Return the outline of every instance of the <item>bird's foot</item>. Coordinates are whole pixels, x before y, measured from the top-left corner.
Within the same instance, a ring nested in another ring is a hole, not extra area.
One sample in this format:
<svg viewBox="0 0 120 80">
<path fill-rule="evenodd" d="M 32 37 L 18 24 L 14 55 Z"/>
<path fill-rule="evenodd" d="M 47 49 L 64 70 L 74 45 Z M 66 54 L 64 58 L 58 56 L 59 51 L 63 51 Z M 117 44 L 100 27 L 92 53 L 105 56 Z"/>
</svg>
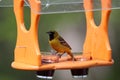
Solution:
<svg viewBox="0 0 120 80">
<path fill-rule="evenodd" d="M 61 58 L 62 55 L 61 54 L 57 54 L 55 55 L 59 58 Z"/>
<path fill-rule="evenodd" d="M 73 57 L 72 60 L 73 61 L 77 61 L 77 59 Z"/>
</svg>

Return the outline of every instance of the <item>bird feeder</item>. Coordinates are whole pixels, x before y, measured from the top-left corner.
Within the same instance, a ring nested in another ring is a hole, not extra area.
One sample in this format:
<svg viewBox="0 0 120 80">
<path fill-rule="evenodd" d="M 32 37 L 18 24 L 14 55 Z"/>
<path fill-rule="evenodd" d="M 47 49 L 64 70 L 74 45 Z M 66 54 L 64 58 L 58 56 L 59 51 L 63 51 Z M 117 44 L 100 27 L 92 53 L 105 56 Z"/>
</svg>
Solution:
<svg viewBox="0 0 120 80">
<path fill-rule="evenodd" d="M 100 0 L 102 8 L 100 9 L 101 11 L 101 22 L 99 26 L 96 26 L 94 19 L 93 11 L 98 9 L 93 9 L 93 0 L 83 0 L 83 3 L 79 2 L 78 4 L 82 4 L 82 9 L 81 7 L 77 10 L 75 10 L 75 12 L 80 11 L 85 11 L 86 19 L 86 25 L 87 29 L 86 32 L 86 36 L 83 47 L 83 53 L 80 55 L 75 55 L 75 58 L 78 60 L 74 61 L 70 60 L 70 57 L 67 56 L 60 58 L 59 62 L 51 62 L 44 64 L 43 63 L 43 62 L 46 58 L 47 55 L 45 57 L 42 53 L 38 44 L 38 24 L 40 16 L 45 13 L 48 14 L 57 13 L 72 12 L 73 10 L 66 9 L 61 11 L 59 8 L 57 12 L 53 11 L 46 11 L 50 9 L 48 7 L 47 10 L 42 10 L 44 5 L 46 7 L 47 7 L 55 4 L 50 4 L 42 5 L 41 1 L 37 0 L 14 0 L 14 12 L 16 17 L 17 25 L 17 40 L 15 49 L 14 54 L 14 60 L 11 65 L 12 67 L 16 69 L 27 70 L 35 70 L 39 71 L 46 70 L 67 69 L 80 69 L 93 67 L 98 66 L 105 66 L 112 65 L 114 62 L 112 58 L 112 54 L 110 45 L 109 41 L 108 32 L 108 23 L 111 10 L 112 6 L 111 0 Z M 29 5 L 31 9 L 31 23 L 30 28 L 28 31 L 25 27 L 23 18 L 24 18 L 23 14 L 24 2 L 27 2 Z M 54 56 L 50 56 L 46 59 L 53 59 L 54 61 L 55 57 Z M 56 6 L 56 9 L 58 5 L 59 7 L 61 6 L 56 4 Z"/>
</svg>

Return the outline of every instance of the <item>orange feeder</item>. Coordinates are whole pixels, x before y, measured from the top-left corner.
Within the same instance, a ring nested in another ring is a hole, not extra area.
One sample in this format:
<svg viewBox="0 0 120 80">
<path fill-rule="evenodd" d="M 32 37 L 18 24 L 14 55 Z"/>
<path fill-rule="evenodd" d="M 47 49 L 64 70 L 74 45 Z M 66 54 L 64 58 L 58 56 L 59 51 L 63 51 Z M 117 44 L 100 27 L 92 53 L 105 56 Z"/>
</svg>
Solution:
<svg viewBox="0 0 120 80">
<path fill-rule="evenodd" d="M 109 43 L 108 32 L 108 23 L 109 17 L 111 10 L 109 9 L 104 9 L 107 8 L 111 8 L 111 0 L 101 0 L 102 7 L 101 18 L 101 22 L 99 26 L 96 26 L 94 22 L 93 11 L 92 12 L 93 6 L 93 0 L 84 0 L 84 5 L 86 17 L 87 25 L 87 30 L 86 37 L 83 48 L 83 54 L 81 55 L 75 55 L 75 58 L 78 59 L 87 59 L 87 61 L 82 61 L 76 60 L 78 61 L 72 61 L 68 59 L 71 58 L 67 56 L 61 58 L 58 63 L 44 64 L 42 64 L 42 58 L 45 58 L 45 56 L 43 57 L 38 44 L 38 23 L 40 16 L 40 14 L 37 14 L 31 11 L 31 22 L 30 29 L 26 31 L 23 18 L 24 17 L 23 14 L 24 0 L 14 0 L 14 10 L 17 22 L 17 41 L 14 53 L 15 59 L 14 57 L 14 62 L 12 63 L 12 67 L 17 69 L 28 70 L 43 70 L 62 69 L 79 69 L 92 67 L 97 66 L 104 66 L 111 65 L 115 62 L 112 59 L 111 52 L 111 48 Z M 35 10 L 39 12 L 40 12 L 41 8 L 40 9 L 41 3 L 39 0 L 28 0 L 31 8 L 37 9 Z M 55 57 L 51 57 L 49 58 L 53 58 Z"/>
</svg>

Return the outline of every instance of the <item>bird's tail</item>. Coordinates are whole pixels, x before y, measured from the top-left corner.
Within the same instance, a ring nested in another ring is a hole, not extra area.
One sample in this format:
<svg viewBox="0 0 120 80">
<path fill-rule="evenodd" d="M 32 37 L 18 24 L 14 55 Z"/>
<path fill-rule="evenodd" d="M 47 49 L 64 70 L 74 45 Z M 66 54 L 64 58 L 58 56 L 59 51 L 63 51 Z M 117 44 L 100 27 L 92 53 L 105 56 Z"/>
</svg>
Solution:
<svg viewBox="0 0 120 80">
<path fill-rule="evenodd" d="M 74 56 L 71 52 L 70 50 L 68 53 L 69 57 L 70 55 L 72 59 L 74 61 L 76 61 L 75 57 Z"/>
</svg>

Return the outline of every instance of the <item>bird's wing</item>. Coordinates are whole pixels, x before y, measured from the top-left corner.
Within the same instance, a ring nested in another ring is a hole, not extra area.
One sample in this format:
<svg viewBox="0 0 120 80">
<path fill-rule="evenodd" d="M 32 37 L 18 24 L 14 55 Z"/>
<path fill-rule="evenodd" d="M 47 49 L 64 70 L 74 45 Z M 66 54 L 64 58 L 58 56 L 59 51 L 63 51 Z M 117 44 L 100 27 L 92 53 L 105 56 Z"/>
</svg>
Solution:
<svg viewBox="0 0 120 80">
<path fill-rule="evenodd" d="M 67 42 L 60 36 L 58 38 L 61 44 L 69 48 L 70 50 L 71 48 Z"/>
</svg>

